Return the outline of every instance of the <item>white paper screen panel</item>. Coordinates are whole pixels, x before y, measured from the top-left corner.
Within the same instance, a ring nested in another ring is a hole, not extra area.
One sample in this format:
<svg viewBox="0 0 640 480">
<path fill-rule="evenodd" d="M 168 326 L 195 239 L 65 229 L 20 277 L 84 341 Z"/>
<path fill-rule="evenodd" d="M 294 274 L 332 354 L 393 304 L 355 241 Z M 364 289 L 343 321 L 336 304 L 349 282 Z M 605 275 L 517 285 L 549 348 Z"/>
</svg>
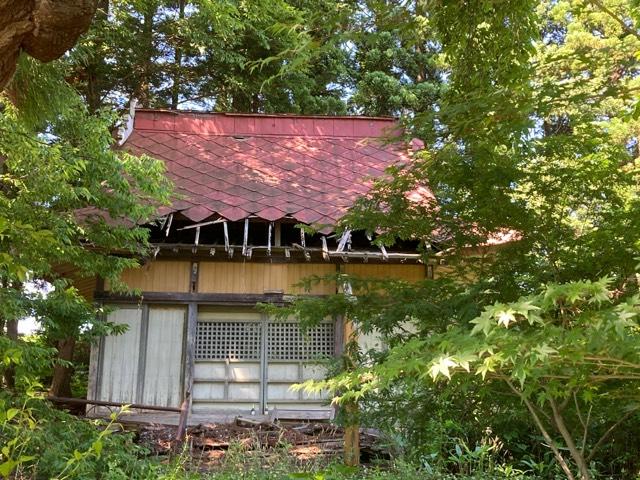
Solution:
<svg viewBox="0 0 640 480">
<path fill-rule="evenodd" d="M 148 405 L 169 406 L 179 407 L 181 401 L 182 379 L 182 366 L 184 325 L 186 312 L 183 307 L 157 307 L 151 306 L 149 312 L 149 322 L 146 346 L 146 358 L 144 372 L 143 403 Z"/>
<path fill-rule="evenodd" d="M 137 308 L 120 308 L 109 314 L 108 320 L 119 325 L 124 324 L 128 326 L 127 331 L 120 335 L 107 336 L 103 339 L 101 376 L 99 386 L 99 400 L 130 403 L 137 397 L 137 391 L 142 310 Z"/>
</svg>

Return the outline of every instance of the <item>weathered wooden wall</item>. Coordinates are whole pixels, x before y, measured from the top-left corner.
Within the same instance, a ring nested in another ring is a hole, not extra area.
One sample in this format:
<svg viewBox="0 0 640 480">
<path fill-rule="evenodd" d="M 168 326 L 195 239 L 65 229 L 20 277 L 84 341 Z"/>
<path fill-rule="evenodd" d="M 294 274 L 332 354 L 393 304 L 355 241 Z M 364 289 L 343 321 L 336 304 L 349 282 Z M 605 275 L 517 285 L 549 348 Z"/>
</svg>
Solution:
<svg viewBox="0 0 640 480">
<path fill-rule="evenodd" d="M 191 263 L 188 261 L 154 261 L 135 269 L 126 269 L 121 278 L 130 288 L 150 292 L 188 292 L 190 283 L 190 267 Z M 105 282 L 105 290 L 110 290 L 109 282 Z"/>
<path fill-rule="evenodd" d="M 103 337 L 99 353 L 92 356 L 92 372 L 94 362 L 98 362 L 97 369 L 100 377 L 95 388 L 95 379 L 89 391 L 90 397 L 108 401 L 179 407 L 182 398 L 184 364 L 183 357 L 186 310 L 185 306 L 165 306 L 145 305 L 140 307 L 136 306 L 120 306 L 108 315 L 111 322 L 128 325 L 126 332 L 120 335 Z"/>
<path fill-rule="evenodd" d="M 74 279 L 72 283 L 74 287 L 78 289 L 80 295 L 90 302 L 94 299 L 94 293 L 96 289 L 97 281 L 96 277 L 86 277 Z"/>
<path fill-rule="evenodd" d="M 185 356 L 186 305 L 163 306 L 146 303 L 142 305 L 121 306 L 110 315 L 110 320 L 130 325 L 125 335 L 104 337 L 100 350 L 92 352 L 92 374 L 90 395 L 106 400 L 173 406 L 179 405 L 185 387 L 187 366 Z M 327 295 L 342 291 L 334 282 L 314 285 L 308 293 L 296 285 L 307 277 L 332 275 L 339 271 L 364 277 L 387 278 L 416 281 L 426 278 L 427 270 L 423 264 L 374 264 L 350 263 L 338 265 L 331 263 L 268 263 L 200 261 L 195 280 L 197 293 L 244 294 L 250 295 L 270 293 Z M 232 362 L 200 360 L 195 363 L 194 410 L 217 408 L 242 408 L 246 411 L 265 397 L 271 406 L 303 407 L 310 404 L 322 405 L 322 399 L 288 390 L 291 384 L 323 374 L 317 367 L 298 361 L 268 361 L 268 382 L 261 386 L 259 378 L 261 370 L 259 359 Z M 121 279 L 132 289 L 144 292 L 189 293 L 191 285 L 192 263 L 187 260 L 158 260 L 139 268 L 125 271 Z M 198 321 L 237 320 L 259 321 L 263 315 L 251 309 L 199 306 Z M 351 335 L 352 327 L 348 321 L 340 321 L 336 342 L 342 343 Z M 381 345 L 381 339 L 374 333 L 358 339 L 366 348 Z M 92 278 L 77 285 L 84 292 L 95 288 L 96 283 Z M 105 291 L 111 287 L 105 282 Z M 336 343 L 337 352 L 341 347 Z"/>
<path fill-rule="evenodd" d="M 327 263 L 272 263 L 228 262 L 199 262 L 198 293 L 234 293 L 261 294 L 267 292 L 280 291 L 286 294 L 297 294 L 306 293 L 303 288 L 295 286 L 305 278 L 313 275 L 320 276 L 330 275 L 336 272 L 336 265 Z M 150 292 L 188 292 L 190 280 L 190 261 L 155 261 L 139 268 L 126 270 L 121 278 L 130 288 Z M 353 264 L 344 265 L 344 273 L 366 277 L 402 279 L 408 281 L 417 281 L 425 278 L 425 266 L 420 264 Z M 313 286 L 308 293 L 315 295 L 324 295 L 336 293 L 336 285 L 324 282 Z M 106 281 L 105 290 L 111 289 Z"/>
<path fill-rule="evenodd" d="M 333 274 L 336 270 L 335 265 L 331 264 L 297 263 L 285 264 L 247 263 L 203 262 L 200 265 L 200 275 L 198 283 L 198 291 L 202 293 L 245 293 L 260 294 L 271 291 L 281 291 L 287 294 L 304 293 L 302 289 L 294 286 L 305 278 L 314 275 L 321 276 Z M 312 287 L 310 294 L 318 295 L 335 293 L 335 285 L 322 283 Z"/>
<path fill-rule="evenodd" d="M 134 307 L 119 308 L 109 315 L 109 320 L 114 323 L 127 325 L 127 331 L 120 335 L 104 337 L 101 345 L 98 390 L 98 399 L 117 402 L 132 403 L 136 400 L 139 368 L 139 359 L 142 316 L 142 309 Z"/>
<path fill-rule="evenodd" d="M 152 306 L 149 310 L 147 334 L 145 341 L 145 362 L 143 373 L 142 391 L 139 395 L 141 403 L 150 405 L 171 406 L 179 406 L 182 399 L 184 375 L 183 354 L 186 312 L 186 307 L 176 307 Z"/>
<path fill-rule="evenodd" d="M 380 279 L 387 278 L 412 282 L 422 280 L 426 278 L 426 267 L 422 264 L 365 264 L 351 263 L 344 266 L 344 270 L 347 274 Z"/>
</svg>

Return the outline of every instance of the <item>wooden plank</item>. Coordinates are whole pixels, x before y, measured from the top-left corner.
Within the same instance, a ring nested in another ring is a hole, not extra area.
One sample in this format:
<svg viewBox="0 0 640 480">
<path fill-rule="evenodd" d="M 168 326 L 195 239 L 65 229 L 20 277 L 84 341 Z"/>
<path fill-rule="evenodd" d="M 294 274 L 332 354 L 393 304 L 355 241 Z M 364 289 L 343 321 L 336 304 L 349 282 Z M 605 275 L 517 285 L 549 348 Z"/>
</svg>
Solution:
<svg viewBox="0 0 640 480">
<path fill-rule="evenodd" d="M 333 408 L 321 409 L 284 409 L 275 407 L 270 413 L 270 418 L 274 421 L 283 420 L 287 421 L 288 420 L 325 421 L 329 421 L 333 420 L 335 416 L 335 412 Z"/>
<path fill-rule="evenodd" d="M 132 409 L 150 410 L 172 412 L 181 412 L 180 408 L 168 407 L 122 402 L 117 402 L 97 400 L 73 398 L 67 397 L 47 397 L 48 400 L 54 403 L 65 404 L 91 405 L 121 407 L 128 406 Z"/>
</svg>

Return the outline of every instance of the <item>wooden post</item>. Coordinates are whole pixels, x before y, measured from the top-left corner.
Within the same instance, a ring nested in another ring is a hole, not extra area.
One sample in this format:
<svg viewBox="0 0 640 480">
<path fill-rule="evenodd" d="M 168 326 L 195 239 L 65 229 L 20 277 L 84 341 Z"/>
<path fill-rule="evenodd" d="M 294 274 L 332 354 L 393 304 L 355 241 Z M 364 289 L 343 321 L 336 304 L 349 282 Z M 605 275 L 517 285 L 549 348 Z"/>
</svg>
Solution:
<svg viewBox="0 0 640 480">
<path fill-rule="evenodd" d="M 359 408 L 356 401 L 349 401 L 344 404 L 345 422 L 344 445 L 344 462 L 346 466 L 358 466 L 360 462 L 359 412 Z M 343 338 L 348 342 L 357 342 L 357 332 L 352 323 L 347 319 L 343 317 Z M 348 350 L 343 354 L 344 366 L 347 371 L 353 370 L 355 367 L 353 359 Z M 345 282 L 341 287 L 344 295 L 349 297 L 353 295 L 353 291 L 349 282 Z M 345 273 L 344 265 L 338 265 L 338 273 Z M 348 235 L 348 230 L 343 237 L 344 240 Z"/>
<path fill-rule="evenodd" d="M 176 433 L 176 441 L 181 443 L 185 439 L 187 426 L 190 407 L 191 396 L 190 391 L 187 391 L 184 399 L 181 405 L 180 409 L 180 413 L 178 427 Z"/>
<path fill-rule="evenodd" d="M 192 407 L 192 394 L 194 379 L 195 355 L 195 350 L 197 323 L 198 308 L 196 303 L 191 302 L 188 304 L 187 317 L 186 353 L 185 358 L 184 392 L 183 401 L 187 401 L 187 417 L 190 412 Z"/>
<path fill-rule="evenodd" d="M 350 401 L 344 405 L 346 421 L 344 437 L 344 462 L 346 466 L 358 466 L 360 463 L 360 448 L 359 425 L 359 413 L 358 404 L 354 401 Z"/>
</svg>

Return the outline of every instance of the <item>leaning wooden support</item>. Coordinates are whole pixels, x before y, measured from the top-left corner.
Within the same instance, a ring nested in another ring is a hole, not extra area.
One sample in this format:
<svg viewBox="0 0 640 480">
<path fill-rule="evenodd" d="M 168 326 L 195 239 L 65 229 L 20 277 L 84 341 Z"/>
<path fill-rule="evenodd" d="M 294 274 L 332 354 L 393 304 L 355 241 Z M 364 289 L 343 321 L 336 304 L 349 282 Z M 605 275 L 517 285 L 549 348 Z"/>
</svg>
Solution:
<svg viewBox="0 0 640 480">
<path fill-rule="evenodd" d="M 117 402 L 84 399 L 65 397 L 50 396 L 46 398 L 53 403 L 60 404 L 92 405 L 110 407 L 119 407 L 121 408 L 126 406 L 133 409 L 161 411 L 174 412 L 181 412 L 181 408 L 149 405 L 141 404 Z"/>
<path fill-rule="evenodd" d="M 181 443 L 185 438 L 188 419 L 190 408 L 190 398 L 191 396 L 190 391 L 187 391 L 184 399 L 181 405 L 179 421 L 176 433 L 176 440 Z"/>
</svg>

